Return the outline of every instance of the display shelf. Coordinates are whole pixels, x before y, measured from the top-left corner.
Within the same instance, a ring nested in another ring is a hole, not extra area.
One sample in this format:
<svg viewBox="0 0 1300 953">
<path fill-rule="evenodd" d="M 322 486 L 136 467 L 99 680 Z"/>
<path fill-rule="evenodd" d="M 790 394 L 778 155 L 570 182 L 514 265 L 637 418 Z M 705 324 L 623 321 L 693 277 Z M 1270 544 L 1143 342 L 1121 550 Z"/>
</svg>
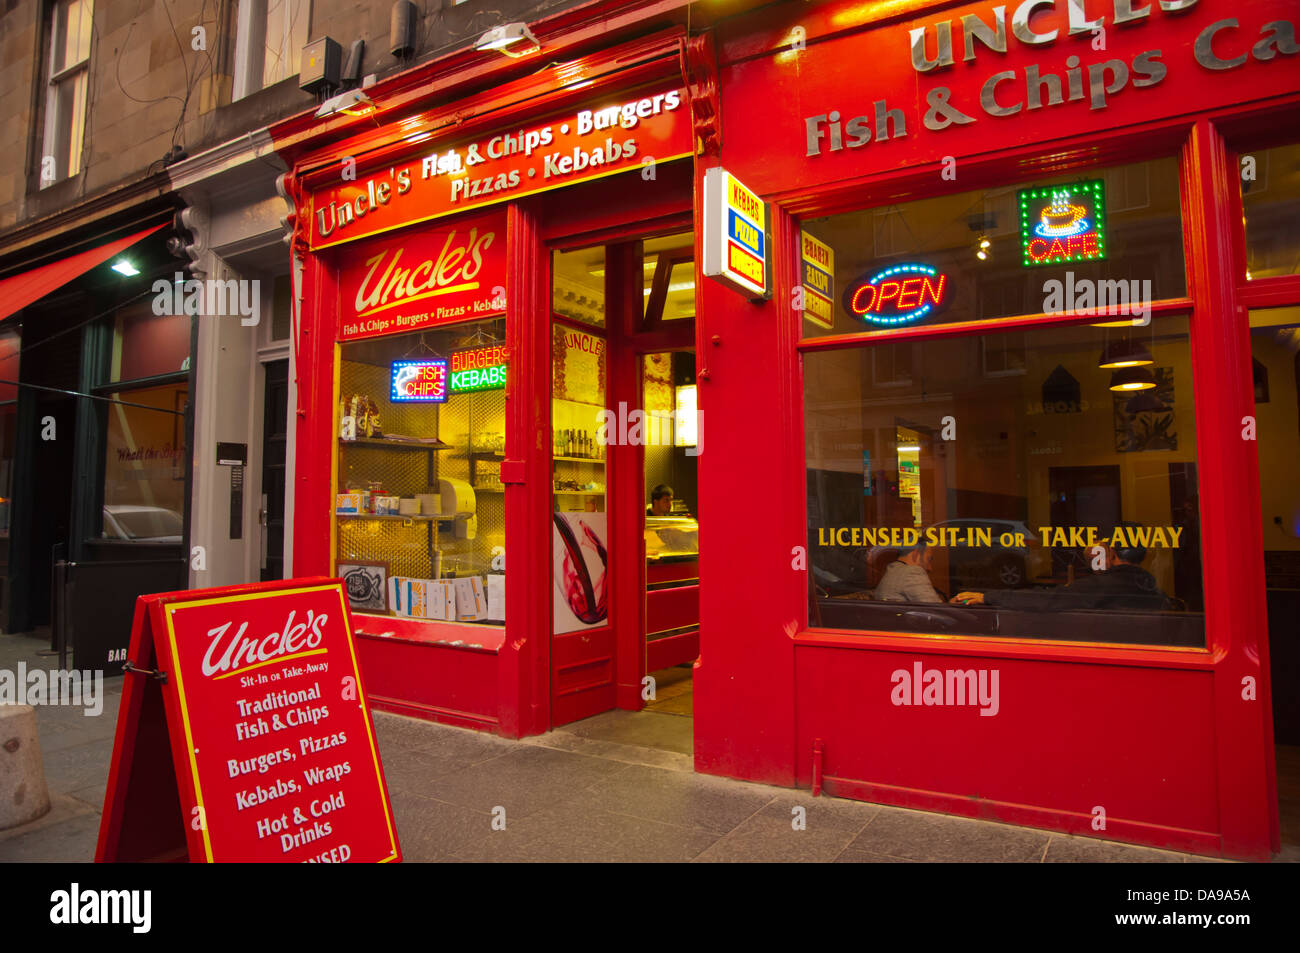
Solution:
<svg viewBox="0 0 1300 953">
<path fill-rule="evenodd" d="M 552 492 L 556 495 L 579 496 L 587 496 L 602 497 L 606 495 L 604 491 L 588 491 L 582 490 L 578 491 L 568 490 L 560 490 L 556 489 Z"/>
<path fill-rule="evenodd" d="M 400 440 L 374 437 L 370 438 L 359 438 L 352 440 L 339 440 L 339 447 L 358 447 L 404 450 L 432 451 L 453 449 L 453 446 L 440 440 L 436 443 Z"/>
</svg>

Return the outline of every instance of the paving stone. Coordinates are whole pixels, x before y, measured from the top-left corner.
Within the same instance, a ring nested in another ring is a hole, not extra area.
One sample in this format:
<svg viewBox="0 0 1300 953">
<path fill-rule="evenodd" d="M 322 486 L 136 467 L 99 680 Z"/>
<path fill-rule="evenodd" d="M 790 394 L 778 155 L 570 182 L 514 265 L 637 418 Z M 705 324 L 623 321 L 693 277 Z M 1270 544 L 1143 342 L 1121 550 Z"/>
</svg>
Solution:
<svg viewBox="0 0 1300 953">
<path fill-rule="evenodd" d="M 851 848 L 847 848 L 835 859 L 835 863 L 918 863 L 907 858 L 869 852 Z"/>
<path fill-rule="evenodd" d="M 732 830 L 765 806 L 774 797 L 768 788 L 693 774 L 688 775 L 663 769 L 632 765 L 622 772 L 594 786 L 591 791 L 599 800 L 600 807 L 611 812 L 686 827 L 708 830 L 721 834 Z"/>
<path fill-rule="evenodd" d="M 854 849 L 931 862 L 1038 862 L 1042 856 L 1050 835 L 1022 828 L 944 815 L 883 807 L 850 846 Z"/>
<path fill-rule="evenodd" d="M 807 828 L 798 830 L 793 827 L 793 815 L 783 810 L 784 806 L 770 804 L 716 842 L 696 858 L 696 862 L 833 862 L 855 838 L 857 831 L 839 826 L 818 824 L 809 817 Z"/>
<path fill-rule="evenodd" d="M 106 781 L 112 757 L 112 745 L 111 740 L 89 741 L 43 754 L 47 784 L 52 792 L 66 793 Z"/>
<path fill-rule="evenodd" d="M 563 804 L 547 808 L 521 820 L 512 830 L 509 822 L 506 830 L 493 833 L 457 850 L 454 854 L 463 859 L 480 861 L 513 860 L 528 862 L 685 862 L 696 857 L 718 838 L 708 831 L 686 829 L 645 819 L 631 818 L 575 804 Z"/>
<path fill-rule="evenodd" d="M 490 811 L 497 806 L 505 807 L 508 819 L 518 819 L 576 795 L 605 777 L 632 768 L 619 763 L 539 747 L 522 745 L 501 756 L 477 763 L 450 774 L 432 780 L 424 792 L 427 796 L 483 811 Z"/>
<path fill-rule="evenodd" d="M 453 804 L 412 794 L 389 792 L 404 860 L 410 862 L 427 862 L 441 859 L 457 848 L 466 845 L 490 831 L 491 815 Z"/>
<path fill-rule="evenodd" d="M 694 773 L 693 758 L 680 753 L 580 736 L 562 731 L 554 731 L 545 735 L 522 740 L 535 745 L 632 764 L 639 764 L 689 773 Z"/>
<path fill-rule="evenodd" d="M 0 862 L 92 862 L 97 842 L 100 817 L 98 813 L 90 812 L 13 838 L 0 840 Z"/>
<path fill-rule="evenodd" d="M 14 839 L 64 822 L 74 818 L 93 813 L 92 808 L 81 800 L 65 794 L 52 793 L 50 798 L 51 804 L 50 810 L 42 816 L 24 825 L 0 831 L 0 860 L 4 856 L 2 843 Z"/>
<path fill-rule="evenodd" d="M 1046 853 L 1043 858 L 1044 862 L 1067 863 L 1075 862 L 1096 863 L 1182 863 L 1185 855 L 1167 851 L 1139 847 L 1091 838 L 1057 834 L 1051 836 Z"/>
<path fill-rule="evenodd" d="M 442 756 L 427 750 L 398 748 L 386 750 L 381 748 L 381 759 L 386 783 L 391 794 L 397 791 L 420 795 L 427 795 L 432 782 L 438 778 L 469 766 L 471 762 Z"/>
</svg>

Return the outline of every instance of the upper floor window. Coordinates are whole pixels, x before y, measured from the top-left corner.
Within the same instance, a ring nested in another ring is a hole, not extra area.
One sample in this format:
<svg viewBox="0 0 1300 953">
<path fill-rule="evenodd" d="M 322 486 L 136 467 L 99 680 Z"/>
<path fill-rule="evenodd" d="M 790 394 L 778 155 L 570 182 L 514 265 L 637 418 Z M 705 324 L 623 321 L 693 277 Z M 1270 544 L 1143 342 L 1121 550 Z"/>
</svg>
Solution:
<svg viewBox="0 0 1300 953">
<path fill-rule="evenodd" d="M 238 0 L 236 19 L 237 31 L 232 100 L 238 100 L 298 74 L 302 48 L 308 41 L 311 13 L 311 0 Z"/>
<path fill-rule="evenodd" d="M 40 187 L 44 188 L 81 172 L 91 34 L 93 15 L 93 0 L 57 0 L 53 7 L 50 23 L 50 53 L 48 61 L 44 135 L 40 161 Z"/>
</svg>

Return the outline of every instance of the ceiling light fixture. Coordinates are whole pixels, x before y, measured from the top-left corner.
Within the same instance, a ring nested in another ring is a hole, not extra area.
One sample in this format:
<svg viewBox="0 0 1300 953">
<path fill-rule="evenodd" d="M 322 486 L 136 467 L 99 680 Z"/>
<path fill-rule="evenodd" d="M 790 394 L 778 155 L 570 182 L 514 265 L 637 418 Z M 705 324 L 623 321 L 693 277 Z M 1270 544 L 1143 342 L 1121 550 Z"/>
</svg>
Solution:
<svg viewBox="0 0 1300 953">
<path fill-rule="evenodd" d="M 1098 368 L 1103 369 L 1111 369 L 1140 366 L 1153 364 L 1154 360 L 1148 349 L 1140 343 L 1129 340 L 1121 340 L 1108 344 L 1104 349 L 1099 359 Z"/>
<path fill-rule="evenodd" d="M 111 266 L 112 270 L 122 275 L 127 277 L 139 275 L 139 271 L 132 263 L 125 259 L 120 259 Z"/>
<path fill-rule="evenodd" d="M 475 44 L 475 49 L 480 51 L 497 50 L 511 58 L 518 58 L 540 50 L 540 43 L 524 22 L 513 22 L 492 28 L 482 35 Z"/>
<path fill-rule="evenodd" d="M 1116 370 L 1112 375 L 1109 390 L 1117 392 L 1123 392 L 1140 391 L 1153 389 L 1158 385 L 1151 368 L 1147 366 L 1141 367 L 1127 367 Z"/>
</svg>

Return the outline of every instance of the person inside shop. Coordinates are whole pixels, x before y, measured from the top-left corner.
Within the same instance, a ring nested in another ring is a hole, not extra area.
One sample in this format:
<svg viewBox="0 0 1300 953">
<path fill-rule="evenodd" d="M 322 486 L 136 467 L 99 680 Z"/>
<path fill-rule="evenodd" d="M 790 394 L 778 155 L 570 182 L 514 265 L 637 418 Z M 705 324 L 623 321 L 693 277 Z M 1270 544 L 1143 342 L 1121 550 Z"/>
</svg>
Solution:
<svg viewBox="0 0 1300 953">
<path fill-rule="evenodd" d="M 646 516 L 669 516 L 672 510 L 674 495 L 673 489 L 665 484 L 659 484 L 654 487 L 651 493 L 651 503 L 646 509 Z"/>
<path fill-rule="evenodd" d="M 1033 611 L 1077 609 L 1107 609 L 1149 611 L 1162 611 L 1169 607 L 1170 600 L 1160 589 L 1154 576 L 1141 566 L 1147 555 L 1146 547 L 1139 545 L 1123 545 L 1117 548 L 1108 544 L 1097 544 L 1105 550 L 1105 568 L 1077 579 L 1069 585 L 1046 591 L 1033 590 L 963 591 L 954 596 L 951 602 L 964 605 L 980 604 Z M 1139 524 L 1124 521 L 1114 527 L 1135 527 Z M 1085 554 L 1091 559 L 1098 547 L 1093 547 Z M 1107 538 L 1112 540 L 1116 534 L 1113 528 Z"/>
<path fill-rule="evenodd" d="M 878 601 L 921 603 L 943 603 L 944 599 L 933 586 L 930 576 L 933 559 L 933 550 L 922 537 L 913 547 L 902 552 L 896 560 L 888 565 L 875 592 L 874 598 Z"/>
</svg>

